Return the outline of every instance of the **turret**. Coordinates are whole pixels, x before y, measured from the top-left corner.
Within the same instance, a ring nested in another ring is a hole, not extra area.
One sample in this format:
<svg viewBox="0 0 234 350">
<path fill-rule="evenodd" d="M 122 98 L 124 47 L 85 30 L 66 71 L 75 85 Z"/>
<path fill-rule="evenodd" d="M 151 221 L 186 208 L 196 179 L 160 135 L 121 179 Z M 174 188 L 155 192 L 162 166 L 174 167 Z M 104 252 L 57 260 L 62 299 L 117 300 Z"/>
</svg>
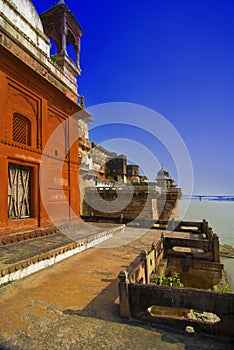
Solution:
<svg viewBox="0 0 234 350">
<path fill-rule="evenodd" d="M 69 76 L 73 83 L 77 85 L 76 77 L 81 74 L 79 59 L 80 49 L 80 39 L 83 33 L 81 28 L 75 16 L 71 12 L 68 7 L 63 0 L 59 0 L 54 6 L 45 12 L 40 15 L 41 20 L 43 25 L 45 34 L 51 39 L 54 43 L 56 47 L 56 54 L 52 56 L 52 58 L 56 64 L 62 68 L 64 72 Z M 73 57 L 68 51 L 68 46 L 71 46 L 74 53 Z"/>
</svg>

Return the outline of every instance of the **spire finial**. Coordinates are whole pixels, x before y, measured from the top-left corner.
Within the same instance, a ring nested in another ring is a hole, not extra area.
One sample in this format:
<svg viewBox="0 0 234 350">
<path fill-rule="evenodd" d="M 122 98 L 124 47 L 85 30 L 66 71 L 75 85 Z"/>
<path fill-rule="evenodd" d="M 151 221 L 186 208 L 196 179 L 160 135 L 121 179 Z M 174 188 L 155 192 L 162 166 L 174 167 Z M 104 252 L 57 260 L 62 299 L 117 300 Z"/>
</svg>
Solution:
<svg viewBox="0 0 234 350">
<path fill-rule="evenodd" d="M 65 1 L 63 0 L 59 0 L 56 5 L 59 5 L 64 4 L 65 6 Z"/>
</svg>

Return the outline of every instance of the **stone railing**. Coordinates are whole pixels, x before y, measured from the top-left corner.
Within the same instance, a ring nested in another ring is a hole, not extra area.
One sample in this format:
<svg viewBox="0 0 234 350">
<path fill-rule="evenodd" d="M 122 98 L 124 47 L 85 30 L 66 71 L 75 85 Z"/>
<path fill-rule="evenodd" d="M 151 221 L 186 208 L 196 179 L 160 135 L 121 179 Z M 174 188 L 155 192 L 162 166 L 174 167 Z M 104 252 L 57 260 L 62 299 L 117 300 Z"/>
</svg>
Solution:
<svg viewBox="0 0 234 350">
<path fill-rule="evenodd" d="M 220 262 L 219 247 L 219 239 L 216 234 L 212 234 L 208 239 L 192 239 L 172 237 L 164 237 L 164 256 L 168 258 L 170 257 L 185 258 L 185 259 L 191 257 L 194 259 L 200 259 L 208 261 L 216 262 Z"/>
<path fill-rule="evenodd" d="M 134 268 L 131 272 L 129 272 L 128 278 L 131 283 L 141 283 L 148 284 L 150 280 L 150 275 L 154 272 L 159 269 L 160 264 L 163 258 L 164 253 L 163 244 L 163 239 L 162 239 L 156 243 L 152 243 L 152 248 L 150 252 L 144 251 L 142 251 L 139 258 L 138 257 L 139 262 Z"/>
<path fill-rule="evenodd" d="M 234 336 L 234 293 L 221 293 L 190 288 L 179 288 L 164 286 L 139 284 L 135 283 L 130 283 L 126 271 L 122 271 L 119 275 L 120 314 L 124 318 L 132 318 L 154 323 L 160 326 L 165 326 L 185 330 L 188 326 L 193 327 L 194 332 L 201 332 L 232 337 Z M 193 311 L 200 312 L 200 319 L 193 317 Z M 209 312 L 209 316 L 205 320 L 204 311 L 206 316 Z M 159 311 L 164 307 L 164 313 Z M 154 309 L 159 310 L 155 312 Z"/>
<path fill-rule="evenodd" d="M 201 286 L 208 285 L 210 289 L 221 279 L 223 266 L 219 261 L 219 253 L 218 238 L 216 234 L 212 234 L 209 240 L 205 234 L 205 238 L 198 239 L 166 237 L 162 234 L 161 238 L 156 244 L 152 244 L 152 249 L 148 252 L 143 250 L 136 260 L 129 266 L 128 271 L 120 271 L 119 279 L 120 315 L 124 318 L 134 318 L 154 323 L 178 328 L 184 331 L 187 326 L 192 326 L 195 331 L 202 331 L 214 334 L 222 334 L 226 336 L 234 336 L 234 293 L 220 293 L 206 290 L 206 288 L 202 289 L 197 289 L 204 287 L 183 288 L 164 286 L 159 286 L 150 282 L 152 273 L 159 275 L 163 275 L 171 271 L 175 271 L 182 274 L 188 278 L 200 279 Z M 172 249 L 175 247 L 184 248 L 185 252 L 177 252 Z M 213 314 L 206 319 L 203 312 Z M 197 312 L 201 314 L 200 319 L 194 316 Z M 202 280 L 208 276 L 208 284 Z M 159 307 L 160 311 L 155 313 L 151 310 L 158 310 Z M 162 308 L 167 309 L 162 312 Z M 187 248 L 192 251 L 186 251 Z M 213 321 L 209 317 L 213 317 Z"/>
<path fill-rule="evenodd" d="M 202 221 L 183 221 L 177 220 L 171 219 L 173 220 L 159 220 L 155 221 L 153 229 L 154 228 L 172 230 L 180 232 L 190 232 L 196 234 L 200 233 L 204 234 L 206 238 L 210 237 L 212 233 L 212 229 L 210 228 L 208 223 L 205 219 Z"/>
</svg>

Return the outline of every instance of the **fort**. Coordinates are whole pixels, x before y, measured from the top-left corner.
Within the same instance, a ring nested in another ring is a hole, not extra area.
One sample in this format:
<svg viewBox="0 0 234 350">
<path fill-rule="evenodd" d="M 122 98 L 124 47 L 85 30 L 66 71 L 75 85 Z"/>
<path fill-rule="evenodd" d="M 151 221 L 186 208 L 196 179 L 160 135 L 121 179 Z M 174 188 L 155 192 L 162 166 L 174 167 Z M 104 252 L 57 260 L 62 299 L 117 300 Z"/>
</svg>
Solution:
<svg viewBox="0 0 234 350">
<path fill-rule="evenodd" d="M 126 156 L 109 150 L 89 140 L 89 123 L 92 119 L 85 107 L 84 97 L 79 95 L 77 79 L 81 74 L 80 61 L 80 41 L 83 33 L 79 23 L 64 1 L 59 1 L 39 16 L 30 0 L 0 0 L 0 97 L 1 116 L 0 139 L 1 197 L 0 218 L 1 280 L 5 283 L 18 279 L 78 253 L 118 234 L 125 228 L 144 229 L 162 234 L 158 241 L 153 243 L 150 251 L 143 250 L 128 268 L 119 273 L 119 308 L 121 317 L 173 327 L 185 330 L 188 325 L 196 331 L 233 337 L 234 324 L 234 294 L 217 291 L 223 276 L 223 265 L 220 259 L 219 240 L 206 221 L 192 222 L 180 221 L 179 202 L 182 196 L 182 192 L 163 165 L 156 173 L 155 181 L 150 181 L 142 174 L 139 164 L 129 164 Z M 157 276 L 171 278 L 178 273 L 185 288 L 157 285 L 153 282 Z M 200 322 L 194 318 L 197 310 L 215 314 L 215 321 Z M 74 55 L 70 57 L 67 46 L 72 46 Z M 52 43 L 56 48 L 56 55 L 51 52 Z M 176 317 L 170 316 L 176 311 Z"/>
</svg>

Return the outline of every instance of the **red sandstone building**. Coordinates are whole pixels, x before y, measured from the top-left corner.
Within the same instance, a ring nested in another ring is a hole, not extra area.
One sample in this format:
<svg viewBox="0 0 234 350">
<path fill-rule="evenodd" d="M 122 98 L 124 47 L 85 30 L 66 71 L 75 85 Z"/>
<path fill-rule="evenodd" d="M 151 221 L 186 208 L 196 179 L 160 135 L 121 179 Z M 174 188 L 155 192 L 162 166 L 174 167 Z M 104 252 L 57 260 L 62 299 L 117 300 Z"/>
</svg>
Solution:
<svg viewBox="0 0 234 350">
<path fill-rule="evenodd" d="M 49 227 L 53 224 L 75 221 L 79 221 L 80 215 L 78 180 L 79 165 L 78 160 L 78 133 L 77 120 L 69 117 L 82 110 L 82 106 L 78 104 L 77 82 L 76 78 L 80 75 L 79 58 L 79 44 L 82 33 L 80 26 L 63 1 L 60 1 L 40 17 L 30 0 L 0 0 L 0 108 L 1 112 L 0 121 L 0 169 L 1 173 L 0 190 L 0 234 L 6 234 L 30 228 Z M 49 37 L 53 40 L 57 48 L 57 54 L 53 59 L 50 54 L 50 44 Z M 74 61 L 69 56 L 66 49 L 67 45 L 72 45 L 76 55 Z M 59 131 L 48 147 L 48 143 L 57 127 Z M 40 172 L 43 176 L 40 189 Z M 73 133 L 73 140 L 71 144 L 71 129 Z M 86 113 L 83 109 L 82 116 Z"/>
</svg>

